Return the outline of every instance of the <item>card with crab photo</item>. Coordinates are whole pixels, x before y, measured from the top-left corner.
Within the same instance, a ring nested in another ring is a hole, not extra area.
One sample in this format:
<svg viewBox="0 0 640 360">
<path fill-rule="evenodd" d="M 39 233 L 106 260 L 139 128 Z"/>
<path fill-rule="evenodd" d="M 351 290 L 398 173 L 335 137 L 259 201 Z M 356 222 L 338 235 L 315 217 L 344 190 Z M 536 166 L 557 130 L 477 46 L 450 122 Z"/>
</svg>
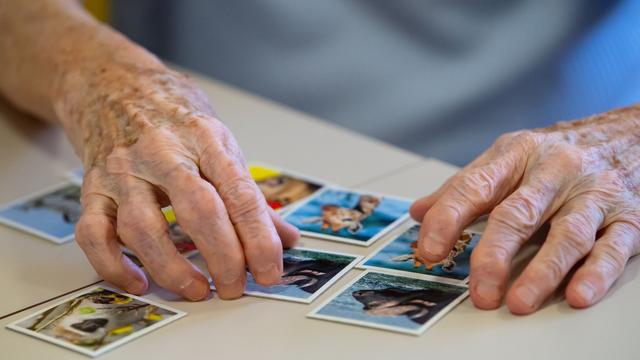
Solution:
<svg viewBox="0 0 640 360">
<path fill-rule="evenodd" d="M 249 171 L 253 179 L 257 184 L 266 199 L 269 206 L 278 212 L 283 213 L 289 209 L 296 203 L 305 199 L 313 195 L 323 188 L 328 182 L 289 170 L 266 164 L 257 162 L 253 162 L 249 164 Z"/>
<path fill-rule="evenodd" d="M 412 221 L 404 226 L 405 230 L 398 235 L 392 238 L 373 253 L 369 255 L 357 266 L 361 268 L 408 275 L 421 275 L 426 278 L 435 277 L 440 281 L 455 283 L 466 283 L 469 275 L 471 254 L 482 234 L 465 230 L 461 235 L 447 257 L 439 262 L 435 263 L 422 263 L 416 256 L 416 250 L 420 225 Z"/>
<path fill-rule="evenodd" d="M 74 238 L 75 226 L 81 214 L 80 193 L 80 186 L 66 182 L 53 186 L 0 207 L 0 223 L 26 232 L 59 244 L 69 241 Z"/>
<path fill-rule="evenodd" d="M 110 350 L 178 319 L 186 315 L 186 313 L 133 295 L 121 293 L 108 288 L 99 286 L 87 290 L 56 303 L 50 307 L 9 324 L 7 328 L 93 357 L 98 356 Z"/>
<path fill-rule="evenodd" d="M 285 215 L 284 219 L 299 229 L 303 235 L 364 246 L 368 246 L 392 230 L 407 219 L 411 200 L 383 195 L 362 192 L 334 187 L 327 187 L 312 197 L 293 208 Z"/>
<path fill-rule="evenodd" d="M 384 273 L 375 272 L 367 270 L 339 291 L 332 297 L 313 310 L 307 316 L 312 318 L 380 329 L 415 335 L 421 334 L 461 302 L 468 296 L 468 288 L 463 285 L 456 285 L 416 278 Z"/>
<path fill-rule="evenodd" d="M 313 301 L 343 276 L 361 260 L 362 256 L 304 248 L 286 249 L 283 253 L 283 273 L 280 284 L 269 287 L 265 287 L 257 284 L 250 273 L 247 274 L 247 282 L 245 294 L 260 297 L 277 299 L 303 303 L 309 303 Z M 211 288 L 215 291 L 215 284 L 211 283 Z"/>
</svg>

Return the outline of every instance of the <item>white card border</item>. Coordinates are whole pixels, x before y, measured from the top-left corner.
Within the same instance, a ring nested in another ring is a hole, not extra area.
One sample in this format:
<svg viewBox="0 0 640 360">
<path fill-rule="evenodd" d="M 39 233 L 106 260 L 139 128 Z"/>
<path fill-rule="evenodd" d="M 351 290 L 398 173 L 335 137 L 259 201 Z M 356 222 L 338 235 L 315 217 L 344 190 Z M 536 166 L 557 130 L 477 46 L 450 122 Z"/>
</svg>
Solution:
<svg viewBox="0 0 640 360">
<path fill-rule="evenodd" d="M 307 318 L 317 319 L 322 320 L 377 329 L 407 334 L 417 336 L 422 334 L 431 327 L 468 297 L 469 293 L 468 289 L 451 302 L 450 304 L 443 308 L 432 318 L 415 330 L 407 329 L 395 326 L 374 323 L 335 316 L 318 314 L 318 312 L 358 281 L 362 278 L 371 273 L 376 273 L 393 276 L 399 276 L 383 272 L 368 270 L 365 271 L 334 293 L 330 298 L 323 302 L 306 315 Z M 446 284 L 465 288 L 467 287 L 455 284 Z M 417 279 L 421 281 L 426 279 Z"/>
<path fill-rule="evenodd" d="M 356 265 L 356 269 L 367 270 L 372 270 L 376 272 L 388 273 L 406 277 L 413 277 L 426 280 L 445 283 L 453 285 L 463 285 L 468 284 L 470 275 L 463 279 L 457 279 L 441 276 L 411 272 L 403 270 L 393 269 L 382 267 L 369 265 L 365 265 L 366 262 L 375 256 L 379 254 L 382 250 L 412 227 L 421 224 L 413 220 L 409 220 L 406 224 L 402 224 L 399 228 L 399 233 L 395 236 L 382 243 L 375 251 L 365 256 L 361 262 Z M 468 231 L 474 234 L 482 236 L 482 233 L 465 229 L 464 231 Z"/>
<path fill-rule="evenodd" d="M 123 292 L 117 290 L 111 287 L 98 285 L 65 298 L 57 302 L 52 305 L 23 317 L 6 325 L 6 328 L 53 344 L 62 347 L 93 357 L 99 356 L 105 353 L 148 333 L 175 321 L 187 315 L 184 311 L 147 299 Z M 176 314 L 170 318 L 162 320 L 131 335 L 117 340 L 105 346 L 98 350 L 93 351 L 65 342 L 61 340 L 26 329 L 17 325 L 17 324 L 57 306 L 77 297 L 93 291 L 99 288 L 109 290 L 152 305 L 171 311 Z"/>
<path fill-rule="evenodd" d="M 71 182 L 80 186 L 83 184 L 83 178 L 81 177 L 76 176 L 75 171 L 82 169 L 84 175 L 84 170 L 83 166 L 80 166 L 65 172 L 65 178 Z"/>
<path fill-rule="evenodd" d="M 76 233 L 73 233 L 64 237 L 57 237 L 39 230 L 14 221 L 5 217 L 0 214 L 0 223 L 13 228 L 58 244 L 62 244 L 74 239 Z M 1 205 L 0 208 L 0 212 L 19 204 L 20 204 L 71 185 L 80 187 L 79 184 L 67 180 L 67 181 L 60 182 L 42 189 L 23 196 L 17 199 Z"/>
<path fill-rule="evenodd" d="M 300 230 L 300 234 L 311 238 L 327 240 L 350 244 L 365 247 L 369 247 L 369 246 L 395 229 L 403 223 L 409 218 L 409 214 L 406 213 L 384 228 L 379 232 L 368 240 L 364 241 L 353 240 L 339 236 L 314 232 L 302 230 Z M 298 203 L 284 214 L 283 220 L 287 222 L 287 218 L 297 210 L 325 192 L 331 190 L 343 191 L 355 193 L 361 195 L 371 195 L 403 201 L 412 202 L 413 200 L 405 198 L 382 194 L 374 192 L 355 190 L 334 185 L 328 185 L 318 191 L 313 195 Z"/>
<path fill-rule="evenodd" d="M 316 299 L 324 293 L 332 286 L 342 278 L 350 271 L 356 267 L 356 265 L 362 261 L 363 257 L 364 256 L 334 251 L 329 251 L 304 247 L 296 247 L 291 250 L 300 250 L 328 254 L 353 257 L 353 260 L 348 265 L 333 277 L 319 289 L 308 297 L 304 299 L 290 296 L 272 294 L 256 291 L 245 291 L 244 294 L 248 296 L 281 300 L 293 302 L 297 303 L 310 304 Z M 211 289 L 215 291 L 215 286 L 211 285 Z"/>
</svg>

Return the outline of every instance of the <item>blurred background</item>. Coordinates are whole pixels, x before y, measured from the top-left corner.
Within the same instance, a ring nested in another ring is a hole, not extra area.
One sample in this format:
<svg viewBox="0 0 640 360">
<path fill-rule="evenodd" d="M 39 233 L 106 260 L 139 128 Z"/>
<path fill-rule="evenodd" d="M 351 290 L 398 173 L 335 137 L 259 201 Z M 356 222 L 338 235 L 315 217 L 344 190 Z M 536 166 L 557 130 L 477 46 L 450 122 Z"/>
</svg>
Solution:
<svg viewBox="0 0 640 360">
<path fill-rule="evenodd" d="M 558 121 L 582 117 L 640 101 L 640 0 L 400 0 L 393 1 L 375 0 L 254 0 L 232 1 L 194 0 L 88 0 L 84 3 L 95 16 L 108 23 L 161 58 L 348 128 L 427 156 L 463 165 L 473 159 L 502 133 L 519 129 L 543 127 Z"/>
</svg>

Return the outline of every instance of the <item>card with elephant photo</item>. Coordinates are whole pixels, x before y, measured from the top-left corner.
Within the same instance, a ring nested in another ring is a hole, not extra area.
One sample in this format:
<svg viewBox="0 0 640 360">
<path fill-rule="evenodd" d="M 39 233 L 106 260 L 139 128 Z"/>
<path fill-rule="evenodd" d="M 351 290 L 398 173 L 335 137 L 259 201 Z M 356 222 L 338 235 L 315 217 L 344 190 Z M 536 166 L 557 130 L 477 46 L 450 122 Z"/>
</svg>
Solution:
<svg viewBox="0 0 640 360">
<path fill-rule="evenodd" d="M 249 163 L 249 172 L 263 194 L 269 206 L 278 212 L 284 213 L 296 203 L 305 199 L 315 194 L 325 186 L 327 182 L 289 170 L 285 170 L 274 166 L 256 162 Z"/>
<path fill-rule="evenodd" d="M 125 294 L 103 287 L 95 287 L 58 302 L 50 307 L 9 324 L 7 328 L 78 352 L 93 357 L 98 356 L 110 350 L 178 319 L 186 315 L 186 313 L 136 296 Z"/>
<path fill-rule="evenodd" d="M 81 190 L 79 185 L 65 182 L 43 190 L 0 207 L 0 222 L 6 225 L 59 244 L 69 241 L 74 238 L 75 226 L 81 214 L 80 194 Z"/>
<path fill-rule="evenodd" d="M 408 210 L 411 204 L 411 200 L 377 194 L 367 193 L 335 187 L 331 186 L 321 190 L 315 195 L 291 209 L 284 217 L 285 220 L 299 229 L 303 235 L 364 246 L 368 246 L 392 230 L 408 218 Z"/>
<path fill-rule="evenodd" d="M 308 317 L 318 319 L 374 328 L 414 335 L 420 335 L 465 299 L 468 295 L 468 288 L 463 285 L 456 285 L 385 273 L 380 273 L 367 270 L 310 313 Z"/>
<path fill-rule="evenodd" d="M 463 283 L 467 281 L 469 275 L 471 254 L 482 234 L 466 230 L 459 237 L 447 257 L 436 263 L 421 262 L 416 255 L 420 225 L 411 220 L 407 225 L 403 225 L 404 231 L 389 240 L 376 251 L 365 258 L 358 266 L 360 268 L 395 273 L 402 275 L 423 275 L 428 279 L 434 277 L 439 281 L 455 283 Z"/>
<path fill-rule="evenodd" d="M 356 265 L 363 258 L 359 256 L 321 250 L 302 248 L 284 249 L 283 256 L 283 275 L 279 284 L 269 287 L 262 286 L 256 283 L 251 274 L 247 274 L 247 282 L 245 294 L 260 297 L 277 299 L 303 303 L 311 303 Z M 210 285 L 215 291 L 215 283 Z"/>
</svg>

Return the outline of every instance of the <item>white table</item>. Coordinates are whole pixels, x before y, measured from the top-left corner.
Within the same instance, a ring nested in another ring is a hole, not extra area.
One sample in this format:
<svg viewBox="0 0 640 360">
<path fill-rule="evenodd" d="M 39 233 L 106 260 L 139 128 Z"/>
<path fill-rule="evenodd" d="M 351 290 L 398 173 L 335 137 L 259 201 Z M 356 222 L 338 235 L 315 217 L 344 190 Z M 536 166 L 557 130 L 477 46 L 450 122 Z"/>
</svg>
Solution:
<svg viewBox="0 0 640 360">
<path fill-rule="evenodd" d="M 633 346 L 640 329 L 640 313 L 636 305 L 640 296 L 640 283 L 637 279 L 638 261 L 633 261 L 612 292 L 599 305 L 587 310 L 573 310 L 558 298 L 534 315 L 523 317 L 512 316 L 505 307 L 495 311 L 479 311 L 467 300 L 422 336 L 417 337 L 304 318 L 306 314 L 360 272 L 355 269 L 310 305 L 250 297 L 225 302 L 218 298 L 196 303 L 183 301 L 154 286 L 146 297 L 188 312 L 188 316 L 102 356 L 103 359 L 142 358 L 165 359 L 182 358 L 213 359 L 244 358 L 263 359 L 394 358 L 541 359 L 631 359 L 640 357 Z M 388 145 L 332 126 L 306 115 L 195 75 L 205 92 L 213 99 L 219 114 L 235 133 L 248 159 L 263 161 L 311 175 L 345 186 L 414 198 L 433 190 L 455 171 L 455 167 L 433 159 L 425 159 Z M 2 226 L 0 230 L 0 287 L 3 291 L 0 303 L 0 317 L 99 280 L 75 243 L 56 245 Z M 0 167 L 0 202 L 8 201 L 62 180 L 64 173 L 79 164 L 60 130 L 27 117 L 0 101 Z M 0 359 L 34 358 L 61 359 L 86 358 L 80 354 L 4 329 L 5 324 L 50 305 L 46 303 L 0 320 Z M 376 249 L 380 242 L 369 248 L 303 238 L 300 245 L 364 255 Z M 201 266 L 202 260 L 197 257 L 193 260 Z"/>
</svg>

